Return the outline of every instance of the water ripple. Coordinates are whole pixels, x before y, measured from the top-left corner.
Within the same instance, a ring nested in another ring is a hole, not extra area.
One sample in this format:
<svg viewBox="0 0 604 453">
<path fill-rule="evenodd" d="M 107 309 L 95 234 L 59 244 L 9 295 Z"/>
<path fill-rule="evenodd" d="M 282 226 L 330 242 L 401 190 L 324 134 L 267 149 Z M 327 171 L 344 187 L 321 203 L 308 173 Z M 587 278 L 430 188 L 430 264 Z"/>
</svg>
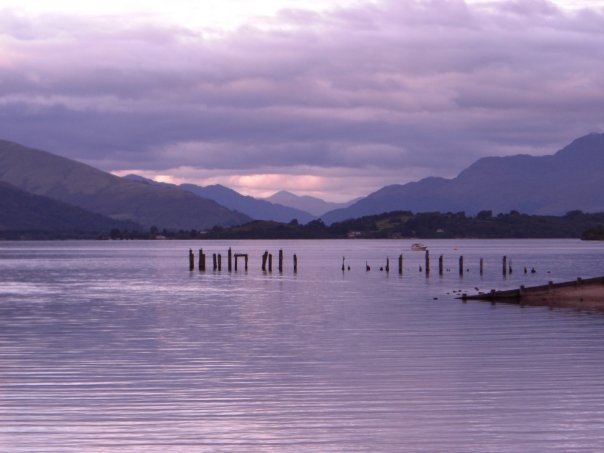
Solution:
<svg viewBox="0 0 604 453">
<path fill-rule="evenodd" d="M 393 241 L 204 242 L 206 253 L 225 249 L 229 245 L 252 254 L 249 272 L 188 272 L 185 253 L 199 244 L 174 242 L 100 242 L 0 243 L 0 450 L 14 452 L 159 451 L 460 451 L 597 451 L 604 448 L 604 394 L 601 383 L 604 369 L 604 315 L 592 313 L 457 301 L 451 291 L 513 286 L 592 275 L 597 269 L 603 249 L 574 241 L 440 241 L 430 246 L 435 255 L 446 252 L 450 264 L 462 252 L 471 271 L 462 278 L 454 272 L 427 277 L 418 271 L 424 255 L 405 253 L 405 273 L 364 272 L 365 259 L 376 268 L 389 254 L 392 267 L 403 246 Z M 280 246 L 299 255 L 299 273 L 262 273 L 257 258 L 266 250 Z M 517 266 L 534 265 L 544 274 L 537 277 L 518 272 L 503 280 L 499 267 L 504 252 Z M 476 265 L 482 256 L 487 264 L 485 275 L 479 276 Z M 343 254 L 353 269 L 343 274 L 339 268 Z"/>
</svg>

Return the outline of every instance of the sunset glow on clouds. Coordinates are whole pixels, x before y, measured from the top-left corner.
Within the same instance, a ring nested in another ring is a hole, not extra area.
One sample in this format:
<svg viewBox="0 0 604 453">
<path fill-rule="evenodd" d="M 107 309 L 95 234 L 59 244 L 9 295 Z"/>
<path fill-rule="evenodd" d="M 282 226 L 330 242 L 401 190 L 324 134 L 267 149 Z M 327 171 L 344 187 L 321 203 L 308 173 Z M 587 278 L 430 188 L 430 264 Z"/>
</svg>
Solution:
<svg viewBox="0 0 604 453">
<path fill-rule="evenodd" d="M 522 153 L 549 154 L 581 134 L 604 131 L 604 2 L 527 0 L 502 2 L 424 1 L 252 2 L 134 1 L 108 2 L 36 2 L 36 7 L 0 0 L 0 137 L 47 150 L 121 174 L 134 168 L 145 176 L 178 182 L 221 183 L 248 194 L 267 195 L 279 188 L 339 200 L 360 196 L 389 183 L 402 183 L 431 175 L 451 177 L 480 156 Z"/>
</svg>

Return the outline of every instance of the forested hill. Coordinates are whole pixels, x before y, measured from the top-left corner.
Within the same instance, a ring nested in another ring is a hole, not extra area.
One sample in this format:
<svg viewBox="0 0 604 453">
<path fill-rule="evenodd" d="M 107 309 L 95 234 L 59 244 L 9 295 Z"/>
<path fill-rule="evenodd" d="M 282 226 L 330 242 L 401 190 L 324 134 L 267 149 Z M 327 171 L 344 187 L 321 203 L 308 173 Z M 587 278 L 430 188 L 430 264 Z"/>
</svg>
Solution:
<svg viewBox="0 0 604 453">
<path fill-rule="evenodd" d="M 572 211 L 563 216 L 547 216 L 522 214 L 516 211 L 494 216 L 491 211 L 482 211 L 475 216 L 468 216 L 464 213 L 413 213 L 406 211 L 397 211 L 377 215 L 364 217 L 327 225 L 318 220 L 302 225 L 292 222 L 288 224 L 258 221 L 231 228 L 215 228 L 206 234 L 206 238 L 272 239 L 287 238 L 447 238 L 580 238 L 585 231 L 604 224 L 604 213 L 589 214 L 578 211 Z"/>
</svg>

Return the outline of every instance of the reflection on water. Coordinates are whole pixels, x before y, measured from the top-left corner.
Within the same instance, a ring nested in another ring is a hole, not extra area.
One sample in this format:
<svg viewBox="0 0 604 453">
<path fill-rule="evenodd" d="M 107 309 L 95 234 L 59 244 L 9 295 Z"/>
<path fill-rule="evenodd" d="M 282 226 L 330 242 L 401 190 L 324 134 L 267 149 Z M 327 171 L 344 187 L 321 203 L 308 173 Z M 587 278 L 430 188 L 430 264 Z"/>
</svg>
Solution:
<svg viewBox="0 0 604 453">
<path fill-rule="evenodd" d="M 592 451 L 604 449 L 604 314 L 458 301 L 451 292 L 513 287 L 604 274 L 601 258 L 604 246 L 576 241 L 436 241 L 429 243 L 433 268 L 429 277 L 419 271 L 425 255 L 410 251 L 408 241 L 360 241 L 220 242 L 97 242 L 0 243 L 0 451 L 8 451 L 420 451 Z M 249 272 L 188 272 L 187 253 L 190 247 L 224 255 L 228 246 L 250 255 Z M 286 251 L 286 272 L 261 273 L 260 258 L 265 249 L 276 255 L 279 246 Z M 512 260 L 514 273 L 503 280 L 500 258 L 505 254 Z M 436 257 L 442 253 L 450 271 L 439 277 Z M 458 255 L 463 254 L 468 272 L 460 279 L 456 268 Z M 299 255 L 299 273 L 291 273 L 291 253 Z M 396 257 L 404 252 L 404 274 L 398 275 Z M 340 271 L 342 255 L 351 266 L 350 273 Z M 378 272 L 389 255 L 391 273 Z M 479 276 L 478 259 L 485 258 L 485 274 Z M 523 266 L 536 267 L 537 274 L 523 274 Z M 365 272 L 366 259 L 373 271 Z"/>
</svg>

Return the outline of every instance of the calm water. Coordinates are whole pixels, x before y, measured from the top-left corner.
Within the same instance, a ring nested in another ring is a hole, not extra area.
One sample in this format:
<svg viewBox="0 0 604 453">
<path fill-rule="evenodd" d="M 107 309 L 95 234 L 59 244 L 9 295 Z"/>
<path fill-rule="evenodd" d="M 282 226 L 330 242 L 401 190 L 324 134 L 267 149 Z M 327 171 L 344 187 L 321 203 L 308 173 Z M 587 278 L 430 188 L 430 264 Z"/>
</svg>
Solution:
<svg viewBox="0 0 604 453">
<path fill-rule="evenodd" d="M 102 242 L 0 242 L 0 451 L 80 451 L 390 451 L 481 452 L 604 451 L 604 314 L 455 300 L 452 291 L 514 287 L 604 274 L 604 244 L 575 241 L 426 241 L 432 253 L 432 276 L 418 272 L 424 253 L 410 251 L 411 241 L 358 241 Z M 187 252 L 190 247 L 224 255 L 229 245 L 237 252 L 250 253 L 249 272 L 188 272 Z M 286 251 L 285 273 L 262 274 L 259 261 L 265 248 L 276 254 L 280 246 Z M 505 281 L 501 274 L 501 256 L 509 255 L 515 272 Z M 441 252 L 450 271 L 439 278 L 436 259 Z M 457 272 L 457 257 L 463 253 L 468 273 L 461 279 Z M 398 276 L 396 256 L 404 252 L 404 276 Z M 291 269 L 291 253 L 299 255 L 299 273 L 294 275 Z M 388 255 L 391 261 L 391 273 L 378 272 Z M 352 270 L 343 274 L 340 268 L 344 254 Z M 485 275 L 478 275 L 478 258 L 485 258 Z M 525 275 L 522 267 L 535 267 L 538 273 Z M 364 272 L 366 259 L 373 271 Z"/>
</svg>

